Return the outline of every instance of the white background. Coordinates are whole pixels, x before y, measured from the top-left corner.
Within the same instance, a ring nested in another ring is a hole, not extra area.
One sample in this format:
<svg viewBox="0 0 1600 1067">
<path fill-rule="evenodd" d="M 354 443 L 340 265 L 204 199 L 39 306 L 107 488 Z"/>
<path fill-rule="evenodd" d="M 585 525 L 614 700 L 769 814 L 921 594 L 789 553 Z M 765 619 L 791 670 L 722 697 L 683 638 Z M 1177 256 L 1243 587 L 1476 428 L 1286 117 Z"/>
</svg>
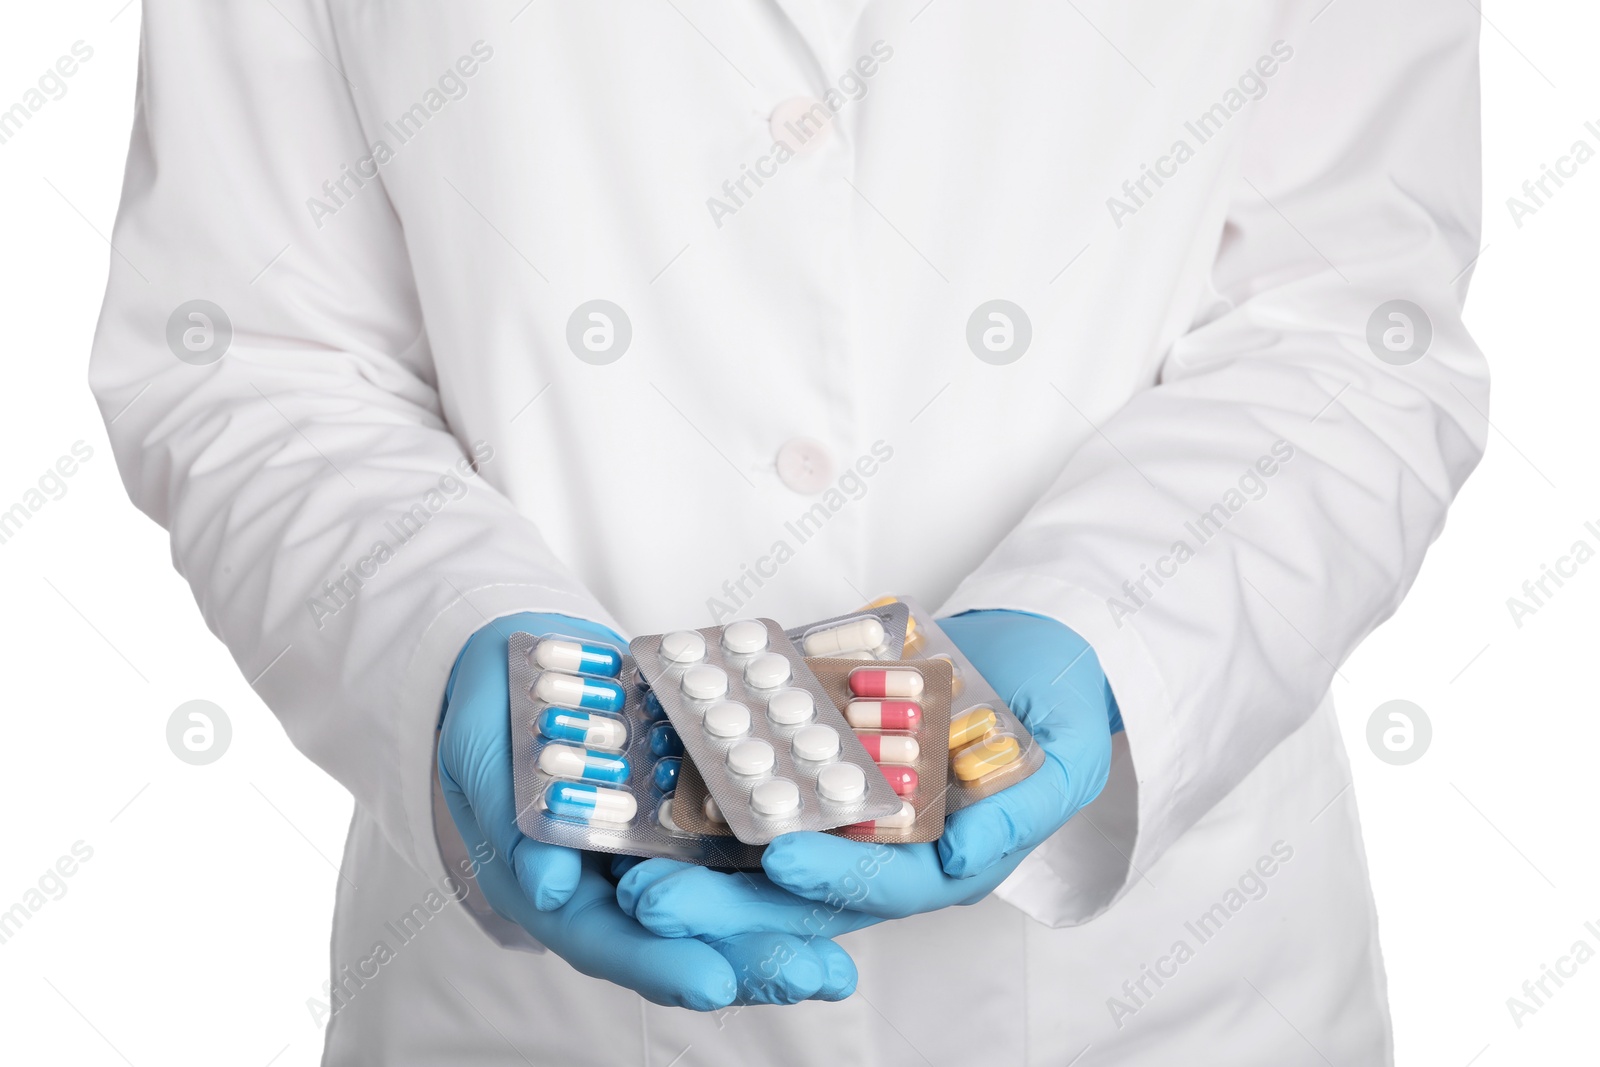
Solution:
<svg viewBox="0 0 1600 1067">
<path fill-rule="evenodd" d="M 0 510 L 11 507 L 80 439 L 94 455 L 0 552 L 0 632 L 9 687 L 0 795 L 7 821 L 0 854 L 0 912 L 17 902 L 79 841 L 93 854 L 0 950 L 0 1059 L 15 1063 L 296 1065 L 317 1063 L 322 1038 L 305 1004 L 326 978 L 328 924 L 349 802 L 343 790 L 297 754 L 199 617 L 185 585 L 169 567 L 165 534 L 128 505 L 84 380 L 132 118 L 139 5 L 100 0 L 81 4 L 9 4 L 0 41 L 0 110 L 11 105 L 79 39 L 95 54 L 0 152 L 0 302 L 7 344 Z M 1400 1064 L 1594 1064 L 1600 958 L 1585 965 L 1518 1027 L 1505 1002 L 1581 939 L 1600 950 L 1600 865 L 1595 852 L 1600 733 L 1593 684 L 1600 634 L 1600 559 L 1586 565 L 1518 628 L 1505 603 L 1581 538 L 1600 549 L 1600 485 L 1594 318 L 1600 307 L 1600 158 L 1588 163 L 1519 228 L 1505 202 L 1581 138 L 1600 150 L 1600 11 L 1575 3 L 1490 6 L 1483 36 L 1485 247 L 1472 282 L 1467 318 L 1494 369 L 1492 442 L 1403 609 L 1343 666 L 1336 688 L 1375 880 Z M 1366 719 L 1381 702 L 1415 700 L 1430 716 L 1435 736 L 1425 757 L 1405 767 L 1381 763 L 1366 746 Z M 194 698 L 223 706 L 235 731 L 228 752 L 212 766 L 189 767 L 167 750 L 166 723 L 176 706 Z"/>
</svg>

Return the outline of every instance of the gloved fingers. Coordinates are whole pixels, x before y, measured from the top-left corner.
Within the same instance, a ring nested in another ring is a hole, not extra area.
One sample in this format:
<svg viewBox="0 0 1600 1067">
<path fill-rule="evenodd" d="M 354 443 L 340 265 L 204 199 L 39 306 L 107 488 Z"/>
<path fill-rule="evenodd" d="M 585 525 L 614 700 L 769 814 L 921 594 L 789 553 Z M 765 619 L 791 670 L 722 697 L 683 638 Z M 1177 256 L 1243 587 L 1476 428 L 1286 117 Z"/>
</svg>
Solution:
<svg viewBox="0 0 1600 1067">
<path fill-rule="evenodd" d="M 581 854 L 575 849 L 535 841 L 523 836 L 513 848 L 512 865 L 519 885 L 538 910 L 551 911 L 561 907 L 570 899 L 579 882 L 581 867 Z"/>
<path fill-rule="evenodd" d="M 1099 794 L 1107 781 L 1111 759 L 1111 736 L 1104 705 L 1069 700 L 1051 711 L 1047 722 L 1034 739 L 1043 747 L 1045 761 L 1033 775 L 949 817 L 939 848 L 945 872 L 955 878 L 970 878 L 1018 851 L 1038 846 Z"/>
<path fill-rule="evenodd" d="M 663 936 L 719 939 L 742 933 L 786 933 L 804 937 L 834 937 L 877 921 L 870 916 L 842 912 L 784 890 L 759 873 L 722 873 L 669 859 L 652 859 L 635 866 L 617 885 L 618 904 L 648 929 Z"/>
<path fill-rule="evenodd" d="M 555 912 L 532 912 L 531 933 L 581 972 L 631 988 L 651 1002 L 709 1012 L 732 1004 L 738 992 L 736 972 L 724 956 L 711 946 L 692 938 L 662 938 L 646 930 L 617 906 L 614 889 L 600 869 L 586 864 L 571 900 Z"/>
<path fill-rule="evenodd" d="M 838 1001 L 846 999 L 855 992 L 859 978 L 857 967 L 847 951 L 828 938 L 818 937 L 807 942 L 822 959 L 827 973 L 827 978 L 822 988 L 812 999 L 828 1001 Z"/>
<path fill-rule="evenodd" d="M 1082 804 L 1075 798 L 1078 790 L 1062 760 L 1047 747 L 1043 765 L 1027 778 L 950 816 L 937 847 L 944 872 L 953 878 L 964 879 L 979 875 L 1014 853 L 1033 848 L 1054 833 Z"/>
<path fill-rule="evenodd" d="M 710 945 L 724 957 L 738 979 L 737 1004 L 789 1005 L 810 999 L 836 1001 L 844 999 L 854 992 L 858 978 L 854 963 L 846 952 L 825 938 L 809 940 L 789 934 L 775 933 L 743 933 L 711 941 Z"/>
<path fill-rule="evenodd" d="M 477 877 L 480 888 L 497 912 L 524 927 L 534 938 L 582 973 L 633 989 L 652 1002 L 707 1012 L 731 1005 L 737 992 L 735 972 L 722 953 L 696 939 L 668 939 L 653 935 L 620 911 L 615 902 L 613 888 L 597 865 L 583 864 L 575 891 L 567 903 L 556 911 L 539 911 L 532 906 L 503 857 L 495 854 L 479 865 Z M 470 854 L 479 855 L 487 842 L 470 818 L 463 834 Z M 460 792 L 446 797 L 459 821 L 464 813 L 456 808 L 465 801 Z"/>
<path fill-rule="evenodd" d="M 938 854 L 932 844 L 889 845 L 857 842 L 827 834 L 805 832 L 782 835 L 769 844 L 763 856 L 763 867 L 773 884 L 844 915 L 856 911 L 879 919 L 898 918 L 959 902 L 940 866 Z"/>
<path fill-rule="evenodd" d="M 474 639 L 463 654 L 455 689 L 440 738 L 439 771 L 444 790 L 458 789 L 466 798 L 476 822 L 498 854 L 505 859 L 511 857 L 522 836 L 517 827 L 509 729 L 509 708 L 505 687 L 504 649 L 502 645 L 497 666 L 474 662 L 482 648 L 495 643 Z M 485 678 L 485 671 L 498 670 L 498 678 Z"/>
<path fill-rule="evenodd" d="M 456 747 L 469 747 L 472 751 L 452 761 L 456 765 L 446 774 L 443 744 L 441 748 L 441 783 L 447 796 L 453 791 L 461 797 L 477 827 L 498 856 L 507 862 L 527 896 L 543 911 L 560 906 L 570 894 L 577 881 L 578 853 L 574 850 L 532 841 L 524 836 L 516 824 L 514 786 L 510 764 L 509 743 L 505 745 L 503 768 L 496 754 L 501 747 L 480 737 Z"/>
<path fill-rule="evenodd" d="M 450 704 L 440 742 L 440 775 L 445 789 L 457 788 L 465 795 L 474 820 L 498 855 L 507 860 L 526 894 L 542 911 L 559 907 L 569 897 L 577 882 L 578 854 L 573 850 L 529 841 L 517 826 L 510 737 L 505 638 L 498 632 L 481 631 L 469 641 L 458 662 Z"/>
</svg>

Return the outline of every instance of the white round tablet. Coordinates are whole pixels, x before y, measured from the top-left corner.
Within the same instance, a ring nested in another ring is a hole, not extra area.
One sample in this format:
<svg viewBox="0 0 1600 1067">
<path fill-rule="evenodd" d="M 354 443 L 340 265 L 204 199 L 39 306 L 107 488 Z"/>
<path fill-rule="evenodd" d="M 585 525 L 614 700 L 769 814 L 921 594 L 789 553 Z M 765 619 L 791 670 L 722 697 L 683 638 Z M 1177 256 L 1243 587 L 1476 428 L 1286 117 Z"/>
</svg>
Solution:
<svg viewBox="0 0 1600 1067">
<path fill-rule="evenodd" d="M 723 630 L 722 643 L 727 650 L 736 654 L 752 654 L 764 650 L 768 644 L 768 635 L 766 627 L 756 620 L 738 620 L 727 625 Z"/>
<path fill-rule="evenodd" d="M 760 689 L 770 689 L 782 685 L 790 679 L 792 671 L 788 658 L 774 651 L 755 656 L 745 668 L 745 682 L 752 687 Z"/>
<path fill-rule="evenodd" d="M 847 763 L 836 763 L 824 768 L 817 776 L 816 787 L 819 796 L 826 801 L 842 804 L 854 802 L 866 793 L 866 781 L 864 773 L 858 765 Z"/>
<path fill-rule="evenodd" d="M 794 757 L 798 759 L 812 761 L 821 761 L 830 759 L 837 755 L 840 749 L 840 741 L 838 733 L 831 727 L 819 723 L 800 728 L 794 735 L 792 741 Z"/>
<path fill-rule="evenodd" d="M 751 721 L 750 711 L 744 704 L 728 701 L 717 704 L 708 709 L 703 720 L 704 729 L 714 737 L 725 738 L 737 737 L 749 732 Z"/>
<path fill-rule="evenodd" d="M 727 764 L 732 773 L 747 776 L 761 775 L 771 771 L 776 762 L 773 747 L 762 739 L 747 739 L 736 744 L 728 751 Z"/>
<path fill-rule="evenodd" d="M 693 663 L 705 659 L 706 647 L 703 636 L 695 631 L 675 631 L 664 635 L 661 640 L 659 652 L 663 659 L 673 663 Z"/>
<path fill-rule="evenodd" d="M 681 680 L 681 687 L 684 694 L 692 700 L 715 700 L 725 695 L 728 690 L 728 678 L 723 670 L 713 665 L 701 664 L 690 668 L 685 672 Z"/>
<path fill-rule="evenodd" d="M 783 778 L 776 778 L 761 783 L 752 790 L 750 797 L 750 806 L 757 814 L 768 817 L 780 817 L 790 815 L 798 811 L 800 807 L 800 796 L 798 786 L 793 781 Z"/>
<path fill-rule="evenodd" d="M 805 690 L 796 688 L 785 688 L 772 695 L 767 704 L 767 715 L 773 723 L 781 725 L 793 725 L 810 721 L 815 715 L 815 702 L 811 693 Z"/>
</svg>

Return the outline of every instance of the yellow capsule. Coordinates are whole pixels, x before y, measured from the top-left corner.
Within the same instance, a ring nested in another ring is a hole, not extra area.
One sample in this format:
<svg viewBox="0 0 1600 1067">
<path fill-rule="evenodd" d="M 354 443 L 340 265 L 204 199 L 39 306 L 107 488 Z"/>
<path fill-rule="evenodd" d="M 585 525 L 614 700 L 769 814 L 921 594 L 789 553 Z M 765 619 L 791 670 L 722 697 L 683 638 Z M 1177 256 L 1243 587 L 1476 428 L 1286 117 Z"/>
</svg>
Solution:
<svg viewBox="0 0 1600 1067">
<path fill-rule="evenodd" d="M 957 778 L 963 781 L 975 781 L 1008 765 L 1020 758 L 1021 750 L 1016 739 L 1008 736 L 1000 736 L 974 745 L 958 753 L 952 760 L 952 768 Z"/>
<path fill-rule="evenodd" d="M 995 711 L 987 706 L 979 706 L 952 719 L 949 730 L 949 748 L 953 750 L 986 736 L 995 726 L 997 719 Z"/>
</svg>

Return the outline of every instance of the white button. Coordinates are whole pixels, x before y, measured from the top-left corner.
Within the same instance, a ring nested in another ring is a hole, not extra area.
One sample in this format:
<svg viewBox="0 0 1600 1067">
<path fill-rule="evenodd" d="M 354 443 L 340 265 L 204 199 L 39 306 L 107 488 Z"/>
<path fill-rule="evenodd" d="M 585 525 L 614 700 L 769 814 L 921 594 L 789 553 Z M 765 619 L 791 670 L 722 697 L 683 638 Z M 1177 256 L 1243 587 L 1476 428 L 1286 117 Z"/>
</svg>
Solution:
<svg viewBox="0 0 1600 1067">
<path fill-rule="evenodd" d="M 768 634 L 765 626 L 758 621 L 746 619 L 728 624 L 723 630 L 722 641 L 725 648 L 736 654 L 749 654 L 761 651 L 768 646 Z"/>
<path fill-rule="evenodd" d="M 728 751 L 727 764 L 730 770 L 735 774 L 747 776 L 761 775 L 771 771 L 775 763 L 775 755 L 772 746 L 765 741 L 758 739 L 748 739 L 735 745 Z"/>
<path fill-rule="evenodd" d="M 660 655 L 664 659 L 674 663 L 684 663 L 697 662 L 705 657 L 706 648 L 704 638 L 697 631 L 676 631 L 663 635 L 660 645 Z"/>
<path fill-rule="evenodd" d="M 752 810 L 761 815 L 769 817 L 779 817 L 795 813 L 800 807 L 799 787 L 791 779 L 777 778 L 757 785 L 751 792 L 750 803 Z"/>
<path fill-rule="evenodd" d="M 769 718 L 775 723 L 782 725 L 792 725 L 809 721 L 814 716 L 815 700 L 807 690 L 792 688 L 779 691 L 770 698 L 767 708 Z"/>
<path fill-rule="evenodd" d="M 810 438 L 794 438 L 784 444 L 777 453 L 776 464 L 780 479 L 792 490 L 803 495 L 813 495 L 828 487 L 834 478 L 834 461 L 826 446 Z"/>
<path fill-rule="evenodd" d="M 726 695 L 728 688 L 727 674 L 719 668 L 711 665 L 700 664 L 688 669 L 681 680 L 681 687 L 684 694 L 693 700 L 714 700 Z"/>
<path fill-rule="evenodd" d="M 864 774 L 860 767 L 849 763 L 837 763 L 824 768 L 817 776 L 816 786 L 819 796 L 828 801 L 843 804 L 853 802 L 866 793 L 866 782 Z"/>
<path fill-rule="evenodd" d="M 749 661 L 745 671 L 745 682 L 752 687 L 759 689 L 770 689 L 778 687 L 788 681 L 792 675 L 791 665 L 786 657 L 777 652 L 766 652 Z"/>
<path fill-rule="evenodd" d="M 735 702 L 722 702 L 707 710 L 703 720 L 704 727 L 708 733 L 721 738 L 730 738 L 742 735 L 749 731 L 751 721 L 748 707 Z"/>
<path fill-rule="evenodd" d="M 808 97 L 794 97 L 779 103 L 769 117 L 769 129 L 774 141 L 783 143 L 798 156 L 813 154 L 832 139 L 834 114 L 824 103 Z"/>
<path fill-rule="evenodd" d="M 802 728 L 796 732 L 792 740 L 794 757 L 809 761 L 820 761 L 830 759 L 839 753 L 840 747 L 839 734 L 833 729 L 825 725 L 813 724 Z"/>
</svg>

